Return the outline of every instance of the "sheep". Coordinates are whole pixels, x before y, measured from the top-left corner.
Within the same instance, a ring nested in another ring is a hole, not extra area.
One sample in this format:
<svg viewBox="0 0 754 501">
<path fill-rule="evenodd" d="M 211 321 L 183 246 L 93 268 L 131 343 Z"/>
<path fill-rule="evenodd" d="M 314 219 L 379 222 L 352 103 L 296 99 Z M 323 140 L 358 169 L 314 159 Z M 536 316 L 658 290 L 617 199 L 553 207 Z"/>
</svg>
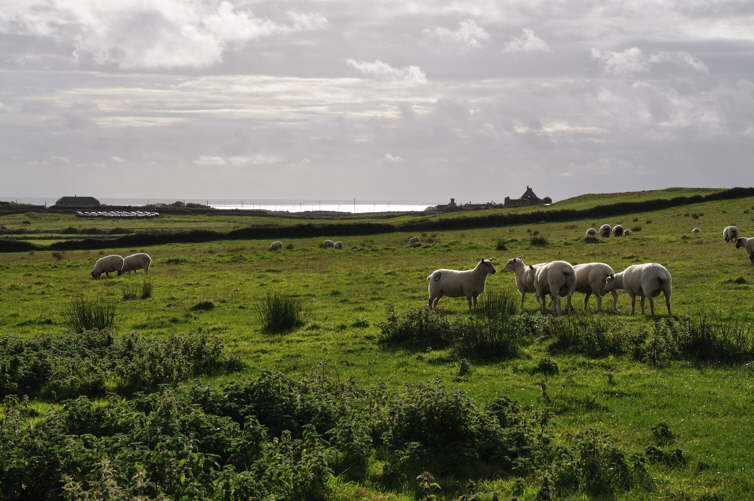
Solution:
<svg viewBox="0 0 754 501">
<path fill-rule="evenodd" d="M 749 255 L 750 260 L 752 265 L 754 265 L 754 237 L 750 238 L 741 237 L 736 240 L 736 248 L 742 248 L 742 247 L 746 250 Z"/>
<path fill-rule="evenodd" d="M 723 237 L 726 243 L 731 242 L 735 242 L 739 236 L 739 232 L 738 228 L 735 225 L 724 227 L 723 233 Z"/>
<path fill-rule="evenodd" d="M 623 236 L 626 237 L 630 236 L 632 235 L 632 231 L 630 229 L 626 229 L 625 231 L 624 229 Z"/>
<path fill-rule="evenodd" d="M 109 278 L 109 272 L 120 272 L 124 260 L 122 256 L 118 255 L 109 255 L 98 259 L 95 264 L 90 274 L 93 279 L 98 279 L 101 274 L 105 273 L 107 278 Z"/>
<path fill-rule="evenodd" d="M 320 245 L 320 248 L 333 248 L 334 246 L 334 241 L 332 240 L 326 239 L 328 240 L 324 240 Z"/>
<path fill-rule="evenodd" d="M 630 266 L 615 275 L 606 277 L 604 291 L 608 292 L 623 288 L 631 297 L 631 314 L 635 314 L 636 295 L 640 296 L 642 313 L 644 315 L 644 309 L 645 298 L 649 298 L 651 316 L 654 316 L 654 303 L 653 298 L 663 292 L 665 299 L 668 315 L 672 315 L 670 302 L 672 290 L 672 278 L 670 272 L 663 265 L 655 263 L 644 263 Z"/>
<path fill-rule="evenodd" d="M 277 251 L 282 249 L 283 247 L 283 245 L 281 241 L 275 241 L 271 243 L 268 249 L 268 250 L 273 251 Z"/>
<path fill-rule="evenodd" d="M 569 312 L 573 310 L 571 297 L 575 288 L 575 273 L 572 266 L 564 261 L 556 261 L 527 266 L 521 257 L 509 259 L 502 271 L 506 272 L 513 272 L 515 277 L 516 285 L 522 297 L 521 308 L 523 312 L 524 299 L 527 292 L 535 292 L 542 312 L 545 310 L 545 295 L 550 294 L 557 314 L 561 314 L 560 297 L 568 297 L 567 304 Z"/>
<path fill-rule="evenodd" d="M 484 290 L 487 275 L 496 273 L 494 266 L 489 259 L 481 259 L 475 268 L 463 271 L 446 269 L 439 269 L 432 272 L 427 278 L 428 282 L 428 305 L 429 309 L 436 308 L 439 301 L 443 296 L 454 297 L 466 297 L 470 309 L 476 307 L 478 297 Z"/>
<path fill-rule="evenodd" d="M 605 278 L 614 275 L 614 270 L 608 265 L 604 263 L 595 262 L 579 264 L 573 266 L 575 272 L 576 282 L 575 292 L 585 293 L 584 302 L 584 310 L 588 312 L 588 301 L 591 294 L 595 294 L 597 298 L 598 311 L 601 311 L 602 303 L 602 297 L 605 293 L 604 288 Z M 613 309 L 617 309 L 618 294 L 614 291 L 609 291 L 613 298 Z"/>
<path fill-rule="evenodd" d="M 623 236 L 624 232 L 622 225 L 618 224 L 619 225 L 615 225 L 612 229 L 612 235 L 616 237 L 620 237 Z"/>
<path fill-rule="evenodd" d="M 586 238 L 593 237 L 595 237 L 597 233 L 597 229 L 591 227 L 586 230 L 585 235 Z"/>
<path fill-rule="evenodd" d="M 342 249 L 343 247 L 343 243 L 341 241 L 338 241 L 334 242 L 334 248 L 337 249 Z"/>
<path fill-rule="evenodd" d="M 604 225 L 600 226 L 599 231 L 600 236 L 604 237 L 606 238 L 610 236 L 611 232 L 611 227 L 606 224 L 602 224 Z"/>
<path fill-rule="evenodd" d="M 419 237 L 415 236 L 411 236 L 407 241 L 408 246 L 413 247 L 417 247 L 421 245 L 421 241 Z"/>
<path fill-rule="evenodd" d="M 152 259 L 147 253 L 141 252 L 124 257 L 122 268 L 118 271 L 118 275 L 129 272 L 135 272 L 140 269 L 143 269 L 147 275 L 148 274 Z"/>
<path fill-rule="evenodd" d="M 691 233 L 700 233 L 701 231 L 701 229 L 697 227 L 696 227 L 691 230 Z"/>
</svg>

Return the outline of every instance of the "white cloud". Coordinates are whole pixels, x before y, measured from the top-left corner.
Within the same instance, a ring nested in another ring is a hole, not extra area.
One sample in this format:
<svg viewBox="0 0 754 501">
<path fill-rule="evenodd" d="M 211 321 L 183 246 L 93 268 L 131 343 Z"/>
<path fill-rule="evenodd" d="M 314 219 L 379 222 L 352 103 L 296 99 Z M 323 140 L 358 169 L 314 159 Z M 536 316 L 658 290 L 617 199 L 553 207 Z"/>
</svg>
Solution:
<svg viewBox="0 0 754 501">
<path fill-rule="evenodd" d="M 427 83 L 427 75 L 417 66 L 412 65 L 402 68 L 395 68 L 384 62 L 379 60 L 372 62 L 360 61 L 350 58 L 345 61 L 348 65 L 365 75 L 371 77 L 381 80 L 392 81 L 402 81 L 412 83 Z"/>
<path fill-rule="evenodd" d="M 111 159 L 117 163 L 124 163 L 128 161 L 120 156 L 114 155 L 110 157 L 112 158 Z"/>
<path fill-rule="evenodd" d="M 386 161 L 390 163 L 400 163 L 404 161 L 403 157 L 399 156 L 400 155 L 395 155 L 389 152 L 386 152 L 383 158 Z"/>
<path fill-rule="evenodd" d="M 605 72 L 616 75 L 629 75 L 647 72 L 655 65 L 668 64 L 678 67 L 691 69 L 705 73 L 709 72 L 707 66 L 700 60 L 687 52 L 677 51 L 673 52 L 663 51 L 647 54 L 635 46 L 621 51 L 605 51 L 595 48 L 591 48 L 591 56 L 603 63 Z"/>
<path fill-rule="evenodd" d="M 487 30 L 477 24 L 474 19 L 468 19 L 460 22 L 458 27 L 455 31 L 442 26 L 424 29 L 424 33 L 441 39 L 449 40 L 453 42 L 458 43 L 470 48 L 481 48 L 485 42 L 489 41 L 491 37 Z"/>
<path fill-rule="evenodd" d="M 281 163 L 286 159 L 278 155 L 270 154 L 260 154 L 249 155 L 235 155 L 226 157 L 211 155 L 201 155 L 192 162 L 196 165 L 205 166 L 232 166 L 236 167 L 249 166 L 273 165 Z"/>
<path fill-rule="evenodd" d="M 291 31 L 311 31 L 324 30 L 328 28 L 329 22 L 327 18 L 321 14 L 316 12 L 310 13 L 304 13 L 292 11 L 288 11 L 286 15 L 292 20 Z"/>
<path fill-rule="evenodd" d="M 201 155 L 192 162 L 196 165 L 209 167 L 220 166 L 224 166 L 228 164 L 223 157 L 217 156 L 205 155 Z"/>
<path fill-rule="evenodd" d="M 505 44 L 502 50 L 503 53 L 522 52 L 531 52 L 535 51 L 550 52 L 551 50 L 546 41 L 536 36 L 533 30 L 528 28 L 523 28 L 521 37 L 513 38 Z"/>
</svg>

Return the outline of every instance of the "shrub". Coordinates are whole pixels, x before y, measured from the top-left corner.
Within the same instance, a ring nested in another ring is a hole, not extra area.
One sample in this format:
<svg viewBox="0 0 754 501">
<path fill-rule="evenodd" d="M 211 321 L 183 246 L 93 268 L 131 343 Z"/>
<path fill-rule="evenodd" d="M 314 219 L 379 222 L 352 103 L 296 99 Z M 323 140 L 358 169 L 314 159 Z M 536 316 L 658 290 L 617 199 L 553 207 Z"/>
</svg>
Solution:
<svg viewBox="0 0 754 501">
<path fill-rule="evenodd" d="M 631 228 L 632 233 L 633 232 L 639 232 L 643 229 L 642 228 L 641 226 L 635 226 Z"/>
<path fill-rule="evenodd" d="M 683 359 L 703 363 L 710 363 L 729 364 L 746 362 L 754 360 L 754 336 L 749 328 L 743 327 L 723 320 L 713 314 L 702 312 L 693 316 L 682 318 L 677 322 L 665 321 L 656 323 L 657 337 L 666 338 L 669 358 Z"/>
<path fill-rule="evenodd" d="M 549 376 L 555 375 L 559 373 L 559 368 L 556 362 L 549 358 L 545 357 L 539 361 L 537 365 L 532 369 L 532 373 L 540 373 Z"/>
<path fill-rule="evenodd" d="M 604 243 L 599 239 L 593 236 L 587 236 L 583 239 L 585 243 L 593 244 L 597 244 Z"/>
<path fill-rule="evenodd" d="M 415 308 L 400 316 L 396 314 L 392 305 L 388 311 L 388 317 L 386 321 L 379 324 L 380 331 L 379 342 L 384 343 L 402 343 L 415 345 L 421 348 L 443 348 L 449 346 L 455 337 L 455 332 L 449 320 L 436 311 L 425 308 Z"/>
<path fill-rule="evenodd" d="M 506 290 L 498 291 L 493 291 L 488 289 L 481 298 L 477 305 L 475 312 L 487 318 L 495 318 L 501 316 L 507 316 L 514 315 L 517 311 L 517 306 L 518 302 L 516 297 Z"/>
<path fill-rule="evenodd" d="M 456 329 L 458 338 L 455 348 L 460 354 L 480 358 L 513 358 L 519 354 L 524 341 L 529 335 L 526 324 L 518 317 L 501 317 L 495 319 L 479 321 L 472 319 L 458 325 Z"/>
<path fill-rule="evenodd" d="M 535 236 L 530 239 L 530 245 L 534 246 L 541 247 L 549 245 L 549 243 L 545 237 L 544 237 Z"/>
<path fill-rule="evenodd" d="M 616 330 L 611 328 L 610 324 L 604 319 L 587 316 L 572 316 L 552 319 L 548 326 L 548 333 L 556 340 L 547 348 L 552 353 L 580 353 L 592 357 L 600 357 L 609 355 L 634 354 L 641 352 L 640 347 L 646 337 L 646 332 L 639 330 L 622 329 Z"/>
<path fill-rule="evenodd" d="M 75 332 L 81 332 L 91 330 L 100 330 L 111 329 L 115 326 L 116 310 L 115 304 L 98 298 L 92 299 L 80 298 L 70 302 L 63 314 L 65 323 L 69 328 Z"/>
<path fill-rule="evenodd" d="M 299 301 L 287 295 L 279 293 L 268 293 L 257 305 L 256 312 L 263 329 L 268 332 L 277 333 L 289 330 L 301 324 L 303 315 L 302 311 L 302 307 Z"/>
<path fill-rule="evenodd" d="M 214 303 L 211 301 L 202 301 L 198 303 L 189 308 L 190 311 L 209 311 L 214 309 L 215 307 Z"/>
<path fill-rule="evenodd" d="M 498 239 L 496 243 L 495 249 L 499 251 L 507 250 L 507 247 L 505 241 L 502 239 Z"/>
</svg>

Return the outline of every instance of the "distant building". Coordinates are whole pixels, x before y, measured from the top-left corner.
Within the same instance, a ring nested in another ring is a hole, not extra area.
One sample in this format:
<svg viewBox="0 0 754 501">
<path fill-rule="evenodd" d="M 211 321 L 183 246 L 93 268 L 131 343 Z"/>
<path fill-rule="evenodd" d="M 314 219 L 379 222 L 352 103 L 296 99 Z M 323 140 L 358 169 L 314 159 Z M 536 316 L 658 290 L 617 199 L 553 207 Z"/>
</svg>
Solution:
<svg viewBox="0 0 754 501">
<path fill-rule="evenodd" d="M 56 207 L 83 208 L 96 208 L 101 206 L 100 202 L 96 198 L 92 197 L 64 196 L 57 200 L 55 204 Z"/>
<path fill-rule="evenodd" d="M 527 189 L 520 199 L 512 199 L 506 196 L 505 198 L 503 207 L 507 208 L 511 208 L 536 205 L 548 204 L 552 203 L 551 197 L 545 197 L 541 199 L 536 195 L 531 187 L 527 185 Z"/>
</svg>

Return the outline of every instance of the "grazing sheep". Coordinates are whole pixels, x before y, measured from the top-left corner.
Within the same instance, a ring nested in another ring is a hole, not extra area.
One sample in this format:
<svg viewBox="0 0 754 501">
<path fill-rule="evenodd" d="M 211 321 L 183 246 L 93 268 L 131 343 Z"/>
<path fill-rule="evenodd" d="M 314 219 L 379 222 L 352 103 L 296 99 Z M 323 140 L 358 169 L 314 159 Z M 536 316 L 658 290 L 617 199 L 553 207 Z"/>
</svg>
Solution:
<svg viewBox="0 0 754 501">
<path fill-rule="evenodd" d="M 597 233 L 597 229 L 591 227 L 587 229 L 585 233 L 585 237 L 595 237 Z"/>
<path fill-rule="evenodd" d="M 342 249 L 343 247 L 343 243 L 341 241 L 338 241 L 334 242 L 334 248 L 337 249 Z"/>
<path fill-rule="evenodd" d="M 415 236 L 411 236 L 407 241 L 408 245 L 412 247 L 417 247 L 421 245 L 421 241 L 419 237 Z"/>
<path fill-rule="evenodd" d="M 527 266 L 520 256 L 509 260 L 503 269 L 504 272 L 513 272 L 517 287 L 522 296 L 522 310 L 526 292 L 534 292 L 537 296 L 541 311 L 545 312 L 545 295 L 550 294 L 555 310 L 558 315 L 562 313 L 560 306 L 560 297 L 568 297 L 567 306 L 569 311 L 573 310 L 571 297 L 575 288 L 575 273 L 572 266 L 564 261 L 556 261 Z"/>
<path fill-rule="evenodd" d="M 741 237 L 736 240 L 736 248 L 742 248 L 742 247 L 746 250 L 749 255 L 750 260 L 752 265 L 754 265 L 754 237 L 750 238 Z"/>
<path fill-rule="evenodd" d="M 120 273 L 124 260 L 122 256 L 118 255 L 109 255 L 98 259 L 95 264 L 90 274 L 93 279 L 98 279 L 101 274 L 105 273 L 107 278 L 109 278 L 109 272 L 116 272 Z"/>
<path fill-rule="evenodd" d="M 147 253 L 142 252 L 130 255 L 124 258 L 121 270 L 119 270 L 118 275 L 129 272 L 135 272 L 140 269 L 143 269 L 147 275 L 148 274 L 152 259 Z"/>
<path fill-rule="evenodd" d="M 700 233 L 701 231 L 701 229 L 697 227 L 696 227 L 691 230 L 692 233 Z"/>
<path fill-rule="evenodd" d="M 521 311 L 524 312 L 524 302 L 526 292 L 532 293 L 536 292 L 534 284 L 534 273 L 525 265 L 521 256 L 508 260 L 502 271 L 505 272 L 513 272 L 516 286 L 521 295 Z M 538 266 L 545 263 L 540 263 Z"/>
<path fill-rule="evenodd" d="M 487 275 L 496 273 L 494 266 L 489 259 L 481 259 L 474 269 L 462 271 L 446 269 L 439 269 L 432 272 L 427 278 L 428 282 L 428 305 L 429 309 L 436 308 L 439 301 L 443 296 L 454 297 L 466 297 L 470 309 L 475 308 L 477 298 L 484 290 Z"/>
<path fill-rule="evenodd" d="M 739 229 L 735 226 L 726 226 L 723 231 L 723 237 L 726 243 L 729 242 L 735 242 L 739 235 Z"/>
<path fill-rule="evenodd" d="M 328 240 L 324 240 L 320 245 L 320 248 L 333 248 L 334 246 L 334 241 L 332 240 L 326 239 Z"/>
<path fill-rule="evenodd" d="M 604 224 L 600 226 L 599 231 L 600 236 L 604 237 L 606 238 L 610 236 L 611 232 L 611 228 L 608 224 Z"/>
<path fill-rule="evenodd" d="M 630 229 L 626 229 L 625 231 L 624 229 L 623 236 L 625 237 L 630 236 L 632 235 L 632 231 Z"/>
<path fill-rule="evenodd" d="M 281 241 L 275 241 L 271 243 L 268 249 L 268 250 L 273 251 L 277 251 L 282 249 L 283 247 L 283 245 Z"/>
<path fill-rule="evenodd" d="M 614 270 L 608 265 L 604 263 L 595 262 L 579 264 L 573 266 L 575 272 L 576 282 L 575 292 L 585 293 L 584 302 L 584 310 L 588 312 L 588 302 L 591 294 L 595 294 L 597 298 L 598 311 L 601 311 L 602 303 L 602 297 L 605 293 L 604 286 L 606 277 L 614 275 Z M 613 310 L 617 308 L 618 294 L 614 291 L 610 291 L 613 297 Z"/>
<path fill-rule="evenodd" d="M 616 237 L 620 237 L 624 235 L 624 230 L 622 226 L 622 225 L 617 224 L 619 225 L 615 225 L 612 229 L 612 235 Z"/>
<path fill-rule="evenodd" d="M 632 306 L 631 315 L 635 313 L 635 298 L 640 295 L 642 314 L 644 314 L 644 309 L 645 298 L 649 298 L 651 316 L 654 316 L 654 305 L 653 298 L 658 296 L 660 292 L 664 293 L 668 315 L 672 315 L 670 301 L 672 290 L 672 278 L 670 272 L 662 265 L 655 263 L 647 263 L 629 266 L 621 272 L 605 278 L 605 291 L 609 292 L 618 289 L 624 289 L 631 297 Z"/>
</svg>

